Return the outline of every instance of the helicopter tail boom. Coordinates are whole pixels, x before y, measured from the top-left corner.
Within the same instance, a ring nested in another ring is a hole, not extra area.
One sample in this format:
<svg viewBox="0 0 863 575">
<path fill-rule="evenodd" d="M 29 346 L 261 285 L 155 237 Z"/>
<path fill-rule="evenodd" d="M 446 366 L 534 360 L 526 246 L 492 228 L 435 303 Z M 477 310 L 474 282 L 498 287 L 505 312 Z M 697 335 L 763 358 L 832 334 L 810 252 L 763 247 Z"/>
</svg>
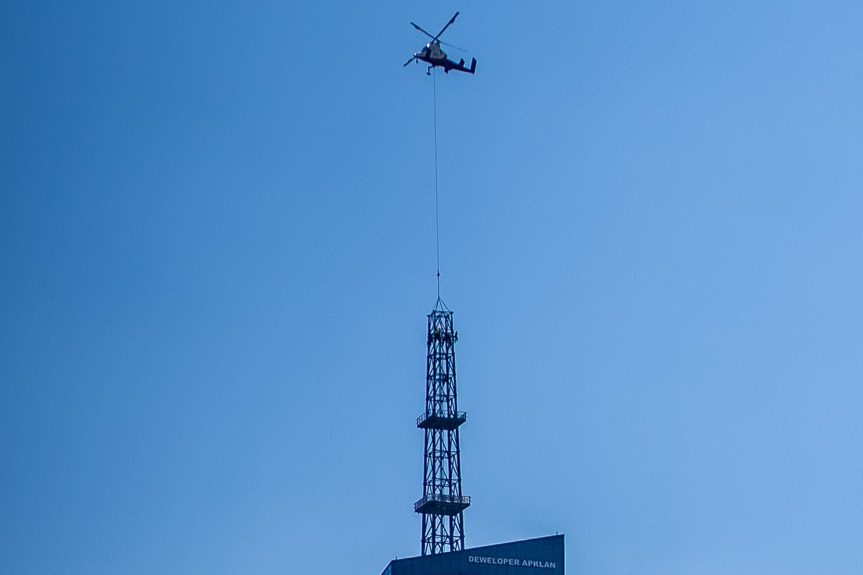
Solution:
<svg viewBox="0 0 863 575">
<path fill-rule="evenodd" d="M 447 60 L 441 65 L 447 73 L 451 70 L 456 70 L 472 74 L 476 73 L 475 72 L 477 60 L 473 57 L 470 68 L 466 67 L 465 64 L 464 59 L 462 59 L 457 63 L 453 61 Z"/>
</svg>

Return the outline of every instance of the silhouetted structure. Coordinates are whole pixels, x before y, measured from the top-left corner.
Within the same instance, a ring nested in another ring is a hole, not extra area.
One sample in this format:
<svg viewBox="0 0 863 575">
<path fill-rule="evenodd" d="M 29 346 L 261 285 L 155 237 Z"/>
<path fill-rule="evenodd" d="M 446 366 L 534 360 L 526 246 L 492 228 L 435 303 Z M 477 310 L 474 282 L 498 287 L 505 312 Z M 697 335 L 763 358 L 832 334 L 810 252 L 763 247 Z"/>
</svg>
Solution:
<svg viewBox="0 0 863 575">
<path fill-rule="evenodd" d="M 380 575 L 565 575 L 565 566 L 564 535 L 551 536 L 472 548 L 456 552 L 392 560 Z"/>
<path fill-rule="evenodd" d="M 454 344 L 459 338 L 453 327 L 452 313 L 439 297 L 432 312 L 428 317 L 426 400 L 425 412 L 417 419 L 417 427 L 425 430 L 425 443 L 423 497 L 416 502 L 413 509 L 422 515 L 422 555 L 464 550 L 463 512 L 470 504 L 470 498 L 462 495 L 459 438 L 459 428 L 466 420 L 466 413 L 458 411 Z"/>
</svg>

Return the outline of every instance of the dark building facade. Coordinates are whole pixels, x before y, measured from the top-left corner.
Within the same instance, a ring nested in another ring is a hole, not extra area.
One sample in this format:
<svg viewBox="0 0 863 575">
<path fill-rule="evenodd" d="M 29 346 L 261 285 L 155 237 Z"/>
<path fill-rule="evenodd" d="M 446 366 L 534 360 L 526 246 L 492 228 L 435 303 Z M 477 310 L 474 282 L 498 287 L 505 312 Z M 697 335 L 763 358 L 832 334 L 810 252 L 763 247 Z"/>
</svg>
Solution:
<svg viewBox="0 0 863 575">
<path fill-rule="evenodd" d="M 460 551 L 441 553 L 391 561 L 381 575 L 564 575 L 564 535 L 551 536 L 467 549 Z"/>
</svg>

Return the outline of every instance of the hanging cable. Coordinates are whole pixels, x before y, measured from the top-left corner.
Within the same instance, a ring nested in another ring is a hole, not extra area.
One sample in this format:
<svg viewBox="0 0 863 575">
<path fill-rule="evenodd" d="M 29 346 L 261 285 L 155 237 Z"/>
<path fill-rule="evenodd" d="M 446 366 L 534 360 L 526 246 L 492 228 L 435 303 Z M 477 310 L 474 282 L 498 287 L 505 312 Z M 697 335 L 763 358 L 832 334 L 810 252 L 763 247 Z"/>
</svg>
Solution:
<svg viewBox="0 0 863 575">
<path fill-rule="evenodd" d="M 434 152 L 435 174 L 435 209 L 436 231 L 436 250 L 437 282 L 437 298 L 440 299 L 440 258 L 439 235 L 439 218 L 438 195 L 438 168 L 437 145 L 436 99 L 436 69 L 432 68 L 433 86 L 433 100 L 434 132 Z"/>
</svg>

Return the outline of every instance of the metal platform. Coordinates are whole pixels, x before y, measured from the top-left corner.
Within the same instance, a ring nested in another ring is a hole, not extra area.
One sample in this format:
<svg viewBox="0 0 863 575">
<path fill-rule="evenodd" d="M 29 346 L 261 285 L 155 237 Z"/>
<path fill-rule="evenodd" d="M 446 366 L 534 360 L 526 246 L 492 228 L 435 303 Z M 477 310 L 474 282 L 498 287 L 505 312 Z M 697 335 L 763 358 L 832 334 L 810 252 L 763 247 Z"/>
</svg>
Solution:
<svg viewBox="0 0 863 575">
<path fill-rule="evenodd" d="M 417 427 L 423 429 L 430 429 L 453 430 L 457 428 L 466 421 L 466 412 L 461 411 L 449 415 L 443 414 L 429 414 L 423 413 L 417 420 Z"/>
<path fill-rule="evenodd" d="M 464 496 L 459 497 L 441 494 L 430 494 L 417 501 L 414 506 L 415 512 L 424 514 L 447 515 L 456 515 L 460 513 L 470 505 L 470 496 Z"/>
</svg>

